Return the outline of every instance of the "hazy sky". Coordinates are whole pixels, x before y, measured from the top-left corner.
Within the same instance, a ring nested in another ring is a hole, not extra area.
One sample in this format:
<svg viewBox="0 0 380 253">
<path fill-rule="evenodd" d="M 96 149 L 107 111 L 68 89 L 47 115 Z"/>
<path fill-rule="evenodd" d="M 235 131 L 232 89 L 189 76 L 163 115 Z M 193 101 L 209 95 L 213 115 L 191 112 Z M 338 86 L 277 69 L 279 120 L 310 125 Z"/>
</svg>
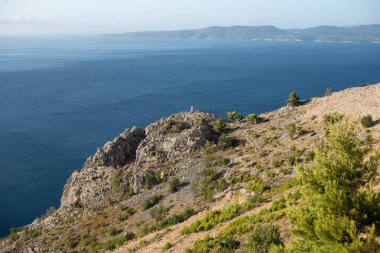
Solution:
<svg viewBox="0 0 380 253">
<path fill-rule="evenodd" d="M 53 33 L 97 33 L 120 32 L 147 30 L 167 30 L 193 28 L 216 25 L 226 26 L 231 25 L 274 25 L 281 28 L 295 28 L 322 25 L 337 25 L 342 26 L 351 25 L 380 23 L 380 0 L 232 0 L 99 0 L 0 0 L 0 34 L 30 34 Z"/>
</svg>

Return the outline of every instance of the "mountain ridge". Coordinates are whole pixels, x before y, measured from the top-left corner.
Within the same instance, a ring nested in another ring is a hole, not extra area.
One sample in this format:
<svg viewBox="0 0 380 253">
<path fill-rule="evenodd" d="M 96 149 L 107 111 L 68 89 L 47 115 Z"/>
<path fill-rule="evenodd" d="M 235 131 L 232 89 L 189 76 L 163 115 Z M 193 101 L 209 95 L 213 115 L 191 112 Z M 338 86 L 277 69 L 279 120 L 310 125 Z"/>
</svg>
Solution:
<svg viewBox="0 0 380 253">
<path fill-rule="evenodd" d="M 347 26 L 343 27 L 337 26 L 329 26 L 327 25 L 301 29 L 281 29 L 274 26 L 241 26 L 237 25 L 233 26 L 213 26 L 196 29 L 188 29 L 168 31 L 148 31 L 121 33 L 109 34 L 105 34 L 105 36 L 112 36 L 130 38 L 159 39 L 233 39 L 256 40 L 268 40 L 291 41 L 314 41 L 337 42 L 365 42 L 380 43 L 380 24 L 374 24 L 368 25 Z"/>
</svg>

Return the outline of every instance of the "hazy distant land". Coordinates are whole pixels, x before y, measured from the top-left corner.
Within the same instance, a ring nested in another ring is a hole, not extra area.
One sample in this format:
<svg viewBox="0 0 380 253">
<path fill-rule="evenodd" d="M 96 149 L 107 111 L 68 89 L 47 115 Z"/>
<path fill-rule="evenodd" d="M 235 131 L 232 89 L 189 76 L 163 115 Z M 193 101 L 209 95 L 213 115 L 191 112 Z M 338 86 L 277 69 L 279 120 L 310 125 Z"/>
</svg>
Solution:
<svg viewBox="0 0 380 253">
<path fill-rule="evenodd" d="M 380 24 L 374 24 L 372 25 L 363 25 L 343 27 L 331 26 L 320 26 L 303 29 L 282 29 L 272 26 L 233 26 L 227 27 L 215 26 L 198 29 L 194 29 L 170 31 L 153 31 L 133 32 L 113 34 L 106 34 L 106 36 L 119 36 L 131 38 L 158 39 L 234 39 L 257 40 L 299 41 L 335 42 L 365 42 L 380 43 Z"/>
</svg>

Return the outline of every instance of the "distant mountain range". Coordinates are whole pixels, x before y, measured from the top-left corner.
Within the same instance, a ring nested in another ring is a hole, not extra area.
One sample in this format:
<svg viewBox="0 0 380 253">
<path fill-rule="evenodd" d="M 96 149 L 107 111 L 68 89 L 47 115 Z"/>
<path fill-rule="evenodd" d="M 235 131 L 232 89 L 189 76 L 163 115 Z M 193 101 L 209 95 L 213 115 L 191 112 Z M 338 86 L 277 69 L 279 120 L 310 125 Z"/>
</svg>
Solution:
<svg viewBox="0 0 380 253">
<path fill-rule="evenodd" d="M 114 34 L 108 34 L 105 36 L 119 36 L 131 38 L 167 39 L 234 39 L 257 40 L 301 41 L 339 42 L 369 42 L 380 43 L 380 24 L 374 24 L 372 25 L 364 25 L 344 27 L 330 26 L 321 26 L 303 29 L 282 29 L 272 26 L 236 26 L 224 27 L 216 26 L 198 29 L 181 30 L 171 31 L 156 31 L 134 32 Z"/>
</svg>

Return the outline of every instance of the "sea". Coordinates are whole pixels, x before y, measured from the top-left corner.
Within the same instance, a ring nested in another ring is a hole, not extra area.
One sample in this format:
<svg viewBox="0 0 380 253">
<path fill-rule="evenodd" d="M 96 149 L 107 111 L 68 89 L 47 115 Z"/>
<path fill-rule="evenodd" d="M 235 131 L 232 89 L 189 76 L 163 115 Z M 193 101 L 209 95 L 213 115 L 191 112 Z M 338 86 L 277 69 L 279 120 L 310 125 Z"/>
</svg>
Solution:
<svg viewBox="0 0 380 253">
<path fill-rule="evenodd" d="M 0 37 L 0 236 L 6 235 L 11 227 L 18 227 L 32 222 L 35 218 L 43 215 L 50 206 L 58 207 L 65 182 L 73 171 L 81 168 L 87 157 L 93 154 L 99 146 L 112 139 L 125 129 L 136 125 L 142 127 L 159 118 L 175 113 L 189 111 L 191 106 L 197 110 L 225 117 L 227 111 L 237 111 L 243 114 L 267 112 L 283 106 L 290 91 L 296 91 L 302 99 L 324 95 L 327 85 L 334 92 L 342 89 L 380 81 L 380 44 L 362 43 L 332 43 L 228 40 L 148 40 L 101 36 L 30 36 L 26 37 Z"/>
</svg>

